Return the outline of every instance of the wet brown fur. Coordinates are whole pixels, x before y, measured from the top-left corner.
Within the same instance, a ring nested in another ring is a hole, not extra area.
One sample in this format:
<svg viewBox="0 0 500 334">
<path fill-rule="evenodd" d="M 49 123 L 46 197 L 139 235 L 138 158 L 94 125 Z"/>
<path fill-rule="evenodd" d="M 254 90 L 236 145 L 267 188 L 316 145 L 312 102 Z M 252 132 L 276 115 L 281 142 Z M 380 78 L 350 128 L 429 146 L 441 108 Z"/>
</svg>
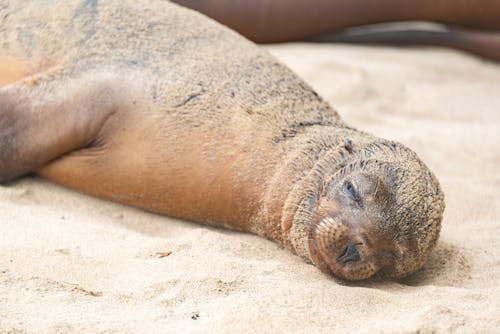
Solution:
<svg viewBox="0 0 500 334">
<path fill-rule="evenodd" d="M 384 206 L 385 220 L 373 222 L 367 233 L 379 229 L 394 240 L 378 239 L 371 247 L 374 252 L 386 241 L 395 259 L 388 276 L 400 276 L 418 269 L 426 259 L 438 236 L 444 203 L 437 181 L 414 153 L 398 144 L 380 139 L 346 126 L 335 111 L 302 80 L 266 52 L 232 31 L 199 14 L 164 1 L 65 1 L 57 1 L 0 2 L 0 75 L 8 59 L 16 63 L 15 75 L 6 76 L 0 89 L 0 181 L 6 181 L 34 171 L 47 178 L 80 191 L 162 214 L 253 232 L 276 241 L 328 272 L 317 252 L 315 239 L 324 239 L 316 228 L 323 215 L 329 215 L 338 204 L 325 194 L 325 184 L 332 178 L 340 179 L 361 170 L 391 177 L 390 206 Z M 347 279 L 365 278 L 384 268 L 369 271 L 358 269 L 358 274 L 332 273 Z M 389 198 L 379 198 L 375 203 L 384 203 Z"/>
</svg>

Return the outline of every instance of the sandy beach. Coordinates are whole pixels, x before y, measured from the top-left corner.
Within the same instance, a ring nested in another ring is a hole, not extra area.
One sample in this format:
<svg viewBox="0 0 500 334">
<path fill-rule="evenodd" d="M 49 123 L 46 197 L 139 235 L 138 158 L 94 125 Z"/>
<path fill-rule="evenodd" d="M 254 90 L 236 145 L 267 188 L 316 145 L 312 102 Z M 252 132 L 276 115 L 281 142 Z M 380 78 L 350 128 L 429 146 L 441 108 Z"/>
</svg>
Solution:
<svg viewBox="0 0 500 334">
<path fill-rule="evenodd" d="M 257 333 L 496 333 L 500 329 L 500 65 L 455 51 L 431 48 L 412 49 L 300 43 L 268 46 L 269 51 L 299 74 L 336 108 L 348 124 L 382 137 L 399 141 L 416 151 L 438 177 L 445 193 L 447 206 L 440 240 L 429 261 L 422 270 L 400 281 L 370 281 L 353 284 L 333 280 L 274 243 L 253 235 L 218 229 L 153 214 L 83 195 L 30 175 L 0 188 L 0 333 Z"/>
</svg>

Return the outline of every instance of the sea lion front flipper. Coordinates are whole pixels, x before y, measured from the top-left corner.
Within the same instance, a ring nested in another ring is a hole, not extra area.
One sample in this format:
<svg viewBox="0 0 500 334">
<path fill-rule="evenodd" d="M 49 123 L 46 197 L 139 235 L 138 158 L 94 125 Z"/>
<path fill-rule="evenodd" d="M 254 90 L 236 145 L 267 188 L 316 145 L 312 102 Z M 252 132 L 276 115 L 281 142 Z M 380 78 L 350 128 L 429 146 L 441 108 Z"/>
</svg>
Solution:
<svg viewBox="0 0 500 334">
<path fill-rule="evenodd" d="M 120 101 L 116 81 L 113 75 L 108 72 L 102 71 L 98 73 L 84 73 L 62 69 L 53 69 L 47 72 L 28 77 L 13 84 L 0 88 L 0 182 L 4 182 L 36 170 L 59 156 L 76 149 L 84 147 L 92 142 L 104 124 L 119 108 Z"/>
</svg>

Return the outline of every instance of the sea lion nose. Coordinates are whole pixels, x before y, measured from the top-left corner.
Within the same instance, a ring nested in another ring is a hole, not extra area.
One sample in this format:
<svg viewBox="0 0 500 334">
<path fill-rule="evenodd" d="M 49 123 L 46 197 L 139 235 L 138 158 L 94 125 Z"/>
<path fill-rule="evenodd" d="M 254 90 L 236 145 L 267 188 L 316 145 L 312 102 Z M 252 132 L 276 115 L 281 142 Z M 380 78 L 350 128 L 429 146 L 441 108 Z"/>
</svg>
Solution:
<svg viewBox="0 0 500 334">
<path fill-rule="evenodd" d="M 354 262 L 358 261 L 362 258 L 361 257 L 358 250 L 357 251 L 357 246 L 361 244 L 359 243 L 349 242 L 346 246 L 342 253 L 337 257 L 337 261 L 341 264 L 345 264 L 349 262 Z"/>
</svg>

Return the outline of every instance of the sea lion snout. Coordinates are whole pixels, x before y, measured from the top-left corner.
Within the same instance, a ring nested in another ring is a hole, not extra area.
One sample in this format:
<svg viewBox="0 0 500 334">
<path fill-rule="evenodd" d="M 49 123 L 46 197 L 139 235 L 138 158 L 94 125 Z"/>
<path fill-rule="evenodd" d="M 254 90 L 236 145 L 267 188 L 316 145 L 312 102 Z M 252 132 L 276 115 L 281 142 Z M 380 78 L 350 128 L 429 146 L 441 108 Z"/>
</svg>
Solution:
<svg viewBox="0 0 500 334">
<path fill-rule="evenodd" d="M 360 260 L 361 259 L 357 246 L 361 244 L 362 243 L 359 243 L 349 242 L 341 254 L 336 258 L 337 262 L 341 264 L 345 264 L 349 262 L 356 262 Z"/>
<path fill-rule="evenodd" d="M 373 241 L 369 240 L 365 229 L 354 228 L 350 222 L 344 222 L 345 218 L 338 216 L 334 218 L 330 216 L 323 217 L 311 233 L 310 242 L 310 250 L 313 262 L 324 272 L 343 279 L 352 280 L 358 280 L 368 278 L 377 272 L 380 268 L 379 261 L 377 261 L 377 251 L 373 247 Z"/>
</svg>

